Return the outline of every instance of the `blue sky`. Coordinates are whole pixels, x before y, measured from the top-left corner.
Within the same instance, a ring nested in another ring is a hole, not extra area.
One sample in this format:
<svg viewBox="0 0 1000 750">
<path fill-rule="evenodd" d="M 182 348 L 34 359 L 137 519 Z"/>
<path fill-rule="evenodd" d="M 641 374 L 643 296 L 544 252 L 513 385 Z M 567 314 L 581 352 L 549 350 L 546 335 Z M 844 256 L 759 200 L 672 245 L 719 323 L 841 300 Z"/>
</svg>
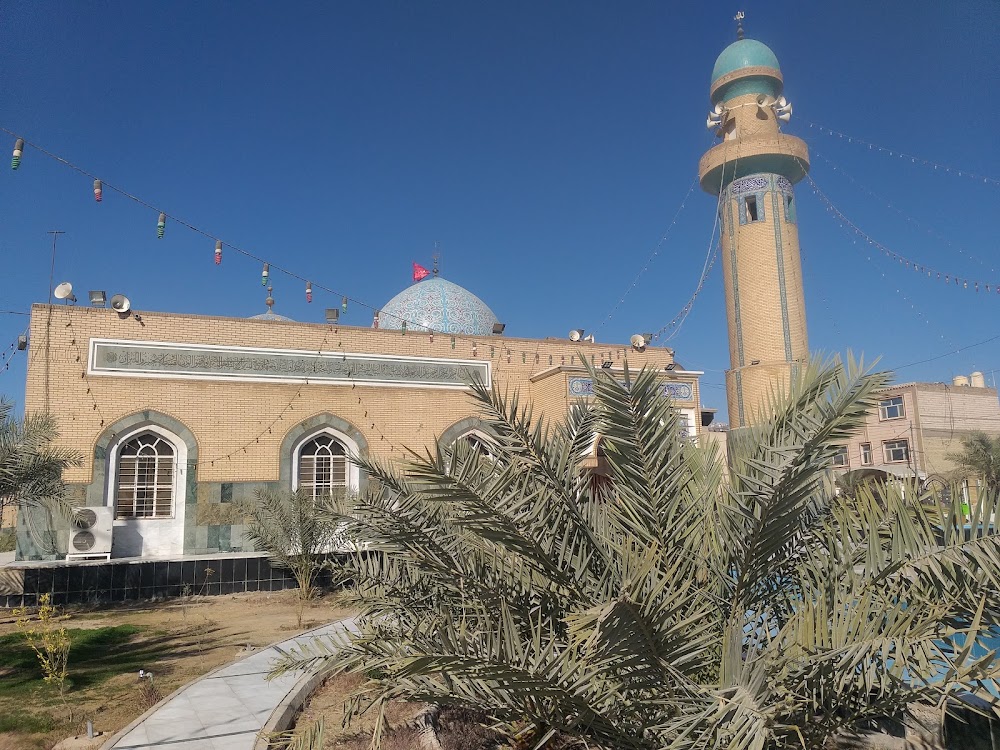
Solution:
<svg viewBox="0 0 1000 750">
<path fill-rule="evenodd" d="M 808 140 L 814 179 L 836 207 L 875 240 L 919 263 L 971 281 L 967 290 L 915 272 L 880 254 L 839 226 L 804 182 L 797 189 L 810 349 L 862 353 L 894 368 L 1000 335 L 1000 294 L 973 291 L 973 282 L 1000 284 L 1000 248 L 995 221 L 1000 200 L 1000 99 L 996 95 L 1000 3 L 993 2 L 793 3 L 541 2 L 128 3 L 122 2 L 38 3 L 6 0 L 0 59 L 0 124 L 200 229 L 377 308 L 409 283 L 411 261 L 429 265 L 435 241 L 441 244 L 443 276 L 474 291 L 496 311 L 511 336 L 563 336 L 574 327 L 596 332 L 598 341 L 623 344 L 633 332 L 657 331 L 675 317 L 693 291 L 712 240 L 714 200 L 693 186 L 700 154 L 715 142 L 704 126 L 712 64 L 734 35 L 733 13 L 745 9 L 747 34 L 770 45 L 780 60 L 794 117 L 785 130 Z M 83 301 L 88 288 L 127 293 L 138 309 L 244 316 L 264 311 L 259 265 L 228 250 L 216 268 L 212 241 L 171 222 L 164 240 L 156 240 L 156 214 L 106 189 L 103 204 L 94 203 L 90 180 L 29 148 L 17 173 L 0 167 L 1 310 L 23 311 L 48 295 L 50 229 L 62 229 L 55 281 L 71 280 Z M 703 404 L 725 410 L 724 374 L 729 362 L 719 263 L 679 334 L 668 342 L 686 368 L 705 370 Z M 954 374 L 1000 370 L 999 340 L 898 371 L 899 380 L 949 381 Z M 319 291 L 307 306 L 302 282 L 272 273 L 278 313 L 317 322 L 336 300 Z M 26 358 L 17 352 L 0 376 L 0 394 L 22 401 Z M 0 314 L 0 347 L 11 344 L 28 322 L 23 315 Z M 343 323 L 369 326 L 372 311 L 353 304 Z M 938 168 L 897 156 L 901 152 L 938 164 Z M 1 136 L 8 155 L 14 138 Z"/>
</svg>

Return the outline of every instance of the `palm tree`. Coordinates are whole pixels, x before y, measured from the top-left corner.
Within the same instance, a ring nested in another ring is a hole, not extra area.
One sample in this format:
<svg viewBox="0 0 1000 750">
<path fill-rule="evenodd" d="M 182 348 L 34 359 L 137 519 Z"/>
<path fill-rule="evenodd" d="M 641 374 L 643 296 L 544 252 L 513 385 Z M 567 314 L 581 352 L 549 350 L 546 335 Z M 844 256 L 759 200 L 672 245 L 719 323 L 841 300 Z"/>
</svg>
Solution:
<svg viewBox="0 0 1000 750">
<path fill-rule="evenodd" d="M 970 651 L 1000 618 L 1000 539 L 991 523 L 974 524 L 971 539 L 949 512 L 908 500 L 889 488 L 877 499 L 863 487 L 851 498 L 837 497 L 828 468 L 839 446 L 859 427 L 886 377 L 851 361 L 811 364 L 784 398 L 773 398 L 773 417 L 730 436 L 729 483 L 722 481 L 723 456 L 680 437 L 678 421 L 652 369 L 620 381 L 595 370 L 595 398 L 560 424 L 544 424 L 517 398 L 477 385 L 474 395 L 495 438 L 488 450 L 462 443 L 413 460 L 403 472 L 372 461 L 364 466 L 375 486 L 344 520 L 379 553 L 353 559 L 343 573 L 355 582 L 359 633 L 343 641 L 320 639 L 289 657 L 282 669 L 324 663 L 370 677 L 357 707 L 399 698 L 478 708 L 538 748 L 558 733 L 581 737 L 590 746 L 616 750 L 817 748 L 886 717 L 902 716 L 911 702 L 945 703 L 991 683 L 998 671 L 991 657 L 973 659 Z M 602 436 L 609 473 L 596 479 L 581 466 L 597 435 Z M 994 496 L 979 505 L 980 516 L 995 517 L 998 502 Z"/>
<path fill-rule="evenodd" d="M 53 417 L 46 414 L 30 415 L 19 421 L 12 416 L 13 405 L 0 399 L 0 514 L 11 507 L 23 516 L 26 527 L 36 537 L 40 536 L 33 520 L 33 513 L 38 512 L 65 519 L 70 516 L 70 509 L 65 497 L 65 487 L 62 477 L 65 468 L 80 464 L 80 455 L 73 451 L 52 446 L 58 434 Z"/>
<path fill-rule="evenodd" d="M 994 493 L 1000 491 L 1000 436 L 991 436 L 984 432 L 978 431 L 961 437 L 962 451 L 958 453 L 949 454 L 948 459 L 956 463 L 960 468 L 981 478 L 984 486 L 987 490 Z"/>
<path fill-rule="evenodd" d="M 248 518 L 247 533 L 257 548 L 267 552 L 273 564 L 291 571 L 298 585 L 297 624 L 301 629 L 305 603 L 314 596 L 317 577 L 326 564 L 325 553 L 329 553 L 337 540 L 337 521 L 319 510 L 316 500 L 305 492 L 280 493 L 264 490 L 257 492 L 255 501 L 242 504 L 239 508 Z"/>
</svg>

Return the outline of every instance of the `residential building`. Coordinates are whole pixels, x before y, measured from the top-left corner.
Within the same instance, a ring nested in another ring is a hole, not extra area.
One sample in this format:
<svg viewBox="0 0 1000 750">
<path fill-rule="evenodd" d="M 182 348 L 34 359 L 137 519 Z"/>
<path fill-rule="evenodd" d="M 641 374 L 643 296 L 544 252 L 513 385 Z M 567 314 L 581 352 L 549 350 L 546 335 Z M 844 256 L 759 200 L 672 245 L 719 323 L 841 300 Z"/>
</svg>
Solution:
<svg viewBox="0 0 1000 750">
<path fill-rule="evenodd" d="M 953 481 L 961 481 L 973 494 L 977 486 L 977 477 L 963 475 L 949 456 L 962 450 L 962 438 L 976 432 L 1000 435 L 1000 404 L 996 388 L 986 386 L 982 372 L 967 376 L 956 377 L 952 384 L 911 382 L 888 386 L 877 391 L 877 406 L 869 413 L 864 427 L 843 449 L 834 462 L 837 472 L 852 472 L 859 476 L 915 478 L 921 482 L 943 486 Z"/>
</svg>

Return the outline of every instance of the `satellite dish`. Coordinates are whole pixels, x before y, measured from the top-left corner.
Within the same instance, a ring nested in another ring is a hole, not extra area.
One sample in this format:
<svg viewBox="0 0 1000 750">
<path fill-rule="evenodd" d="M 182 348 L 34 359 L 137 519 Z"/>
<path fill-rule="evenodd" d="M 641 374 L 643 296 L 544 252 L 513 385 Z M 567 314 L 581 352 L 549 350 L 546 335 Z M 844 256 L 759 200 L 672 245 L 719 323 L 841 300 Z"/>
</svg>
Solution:
<svg viewBox="0 0 1000 750">
<path fill-rule="evenodd" d="M 646 345 L 646 340 L 642 334 L 634 334 L 630 339 L 630 343 L 633 348 L 637 350 L 643 350 Z"/>
<path fill-rule="evenodd" d="M 583 329 L 575 329 L 570 331 L 568 336 L 571 341 L 575 342 L 579 341 L 582 337 L 583 333 Z"/>
<path fill-rule="evenodd" d="M 73 287 L 70 282 L 63 282 L 55 287 L 53 294 L 57 299 L 75 302 L 76 299 L 72 292 Z"/>
<path fill-rule="evenodd" d="M 117 294 L 110 299 L 110 307 L 117 312 L 122 313 L 127 313 L 131 308 L 131 302 L 125 295 Z"/>
</svg>

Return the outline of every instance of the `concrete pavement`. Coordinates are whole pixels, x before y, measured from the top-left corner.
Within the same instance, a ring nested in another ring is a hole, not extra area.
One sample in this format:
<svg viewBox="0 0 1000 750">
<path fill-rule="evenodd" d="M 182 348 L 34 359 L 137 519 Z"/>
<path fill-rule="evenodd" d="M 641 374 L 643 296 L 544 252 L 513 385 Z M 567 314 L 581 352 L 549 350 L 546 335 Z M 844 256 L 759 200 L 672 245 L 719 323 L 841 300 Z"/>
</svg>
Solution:
<svg viewBox="0 0 1000 750">
<path fill-rule="evenodd" d="M 290 672 L 268 681 L 267 676 L 282 651 L 287 651 L 316 637 L 355 630 L 353 619 L 349 618 L 316 629 L 253 653 L 231 664 L 218 669 L 184 686 L 110 739 L 102 746 L 102 750 L 254 750 L 260 732 L 273 717 L 288 715 L 310 690 L 315 674 L 302 671 Z"/>
</svg>

